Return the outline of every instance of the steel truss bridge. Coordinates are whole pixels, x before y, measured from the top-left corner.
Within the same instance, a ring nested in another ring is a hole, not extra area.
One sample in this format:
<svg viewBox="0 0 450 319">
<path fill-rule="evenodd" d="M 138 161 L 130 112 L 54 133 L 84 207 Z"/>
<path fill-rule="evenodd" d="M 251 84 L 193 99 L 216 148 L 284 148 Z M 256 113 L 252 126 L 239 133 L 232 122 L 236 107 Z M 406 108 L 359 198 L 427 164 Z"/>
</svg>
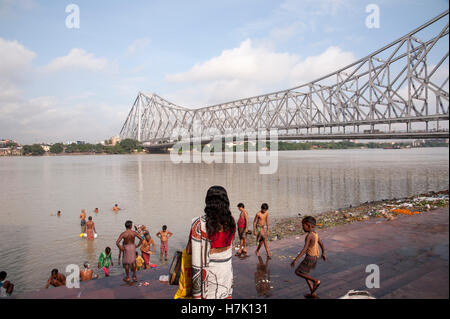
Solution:
<svg viewBox="0 0 450 319">
<path fill-rule="evenodd" d="M 277 130 L 279 140 L 383 139 L 432 138 L 448 138 L 449 102 L 449 27 L 448 10 L 391 43 L 383 47 L 354 63 L 313 81 L 291 89 L 237 100 L 206 107 L 192 109 L 176 105 L 155 94 L 150 95 L 139 93 L 120 132 L 120 138 L 132 138 L 144 142 L 144 146 L 157 149 L 171 146 L 178 140 L 194 136 L 194 125 L 199 122 L 204 129 L 215 128 L 218 135 L 203 138 L 202 143 L 209 142 L 212 138 L 231 132 Z"/>
</svg>

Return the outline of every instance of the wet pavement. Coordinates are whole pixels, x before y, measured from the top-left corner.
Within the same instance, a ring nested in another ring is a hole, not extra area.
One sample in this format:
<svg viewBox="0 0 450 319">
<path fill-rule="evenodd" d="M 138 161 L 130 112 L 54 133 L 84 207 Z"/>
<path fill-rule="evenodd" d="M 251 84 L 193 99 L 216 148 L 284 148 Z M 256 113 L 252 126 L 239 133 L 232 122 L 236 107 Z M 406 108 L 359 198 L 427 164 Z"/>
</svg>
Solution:
<svg viewBox="0 0 450 319">
<path fill-rule="evenodd" d="M 368 290 L 375 298 L 449 298 L 449 236 L 448 227 L 449 215 L 447 207 L 417 215 L 400 217 L 391 221 L 379 219 L 333 227 L 318 231 L 327 251 L 328 261 L 320 260 L 311 275 L 321 280 L 321 285 L 317 292 L 320 298 L 337 298 L 344 295 L 350 290 Z M 233 268 L 235 279 L 233 298 L 302 298 L 308 291 L 305 281 L 295 275 L 290 265 L 292 259 L 303 248 L 304 236 L 298 236 L 270 242 L 270 246 L 273 256 L 271 260 L 267 260 L 263 247 L 260 259 L 254 255 L 254 246 L 249 248 L 249 257 L 242 259 L 233 256 Z M 56 288 L 15 296 L 19 298 L 172 298 L 178 288 L 158 281 L 159 276 L 167 274 L 168 265 L 152 269 L 138 272 L 139 282 L 132 285 L 122 282 L 122 276 L 118 276 L 81 283 L 81 289 Z M 365 270 L 368 264 L 377 264 L 380 270 L 380 288 L 368 289 L 365 285 L 366 278 L 369 274 Z M 144 281 L 150 282 L 149 286 L 138 286 Z"/>
</svg>

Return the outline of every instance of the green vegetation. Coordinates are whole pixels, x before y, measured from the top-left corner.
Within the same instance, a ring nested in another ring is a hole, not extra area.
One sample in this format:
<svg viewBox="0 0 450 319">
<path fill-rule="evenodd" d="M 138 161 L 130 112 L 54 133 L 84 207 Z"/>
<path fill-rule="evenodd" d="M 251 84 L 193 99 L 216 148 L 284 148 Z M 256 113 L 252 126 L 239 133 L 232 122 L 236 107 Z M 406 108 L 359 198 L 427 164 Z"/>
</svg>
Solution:
<svg viewBox="0 0 450 319">
<path fill-rule="evenodd" d="M 31 155 L 35 156 L 42 155 L 45 153 L 44 149 L 38 144 L 35 144 L 31 145 L 24 145 L 22 151 L 24 155 Z"/>
<path fill-rule="evenodd" d="M 399 142 L 394 143 L 388 142 L 381 143 L 377 142 L 357 143 L 348 141 L 330 142 L 294 142 L 278 141 L 278 151 L 297 150 L 326 149 L 356 149 L 367 148 L 371 149 L 380 148 L 432 147 L 449 147 L 445 140 L 436 139 L 434 140 L 426 140 L 413 146 L 411 143 Z M 53 144 L 50 148 L 50 153 L 57 154 L 66 153 L 64 154 L 81 153 L 104 154 L 129 154 L 135 152 L 140 152 L 144 149 L 139 141 L 131 139 L 125 139 L 115 145 L 89 144 L 78 144 L 74 143 L 67 145 L 60 143 Z M 32 145 L 23 145 L 23 155 L 42 155 L 45 153 L 42 147 L 36 143 Z M 223 141 L 221 151 L 235 151 L 243 149 L 246 153 L 249 149 L 249 144 L 246 140 L 243 146 L 227 145 Z M 214 144 L 210 145 L 195 145 L 196 151 L 214 152 Z M 270 143 L 266 141 L 265 147 L 270 150 Z M 250 147 L 250 149 L 257 150 L 257 145 Z M 195 146 L 191 145 L 188 149 L 193 150 Z"/>
<path fill-rule="evenodd" d="M 111 154 L 127 154 L 132 153 L 136 151 L 141 152 L 143 148 L 142 149 L 141 143 L 135 140 L 131 139 L 126 139 L 118 143 L 113 146 L 112 145 L 92 144 L 87 143 L 85 144 L 80 144 L 74 143 L 67 145 L 60 143 L 55 143 L 50 147 L 49 152 L 53 154 L 58 154 L 65 153 L 63 154 L 83 153 L 104 154 L 102 153 Z M 32 145 L 23 145 L 23 155 L 43 155 L 45 152 L 43 148 L 38 144 Z"/>
<path fill-rule="evenodd" d="M 136 140 L 132 139 L 123 139 L 119 144 L 120 146 L 125 152 L 130 153 L 134 151 L 134 150 L 138 150 L 138 151 L 142 150 L 142 148 L 140 144 L 141 143 Z"/>
<path fill-rule="evenodd" d="M 289 150 L 299 150 L 322 149 L 346 149 L 375 148 L 400 148 L 410 146 L 412 145 L 408 143 L 394 143 L 396 144 L 388 143 L 377 143 L 373 142 L 365 143 L 356 143 L 348 141 L 332 142 L 302 142 L 298 143 L 290 142 L 286 142 L 280 141 L 278 145 L 278 151 Z"/>
<path fill-rule="evenodd" d="M 421 147 L 448 147 L 448 144 L 444 141 L 446 140 L 425 140 L 425 141 L 422 145 L 421 143 Z"/>
<path fill-rule="evenodd" d="M 5 147 L 14 148 L 15 148 L 19 145 L 18 144 L 11 141 L 7 142 L 9 143 L 6 143 Z"/>
<path fill-rule="evenodd" d="M 72 144 L 65 146 L 64 152 L 67 153 L 102 153 L 103 151 L 104 146 L 101 144 L 88 144 L 90 143 L 84 144 L 80 144 L 72 143 Z"/>
<path fill-rule="evenodd" d="M 58 154 L 63 152 L 64 151 L 64 147 L 62 143 L 55 143 L 57 144 L 53 144 L 50 148 L 49 151 L 54 154 Z"/>
</svg>

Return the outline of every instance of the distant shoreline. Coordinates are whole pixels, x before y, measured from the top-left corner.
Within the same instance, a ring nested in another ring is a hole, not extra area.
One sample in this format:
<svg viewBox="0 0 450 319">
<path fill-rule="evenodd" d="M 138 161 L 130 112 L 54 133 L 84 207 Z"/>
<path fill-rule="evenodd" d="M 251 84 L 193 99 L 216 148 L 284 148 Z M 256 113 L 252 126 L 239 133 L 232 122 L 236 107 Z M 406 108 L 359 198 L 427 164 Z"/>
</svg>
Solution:
<svg viewBox="0 0 450 319">
<path fill-rule="evenodd" d="M 161 152 L 150 153 L 145 151 L 141 152 L 134 152 L 122 154 L 113 154 L 103 153 L 87 152 L 63 153 L 55 154 L 48 152 L 42 155 L 33 155 L 29 154 L 25 155 L 4 155 L 0 156 L 1 157 L 28 157 L 63 156 L 98 155 L 102 156 L 117 155 L 142 155 L 146 154 L 157 155 L 165 155 L 170 154 L 169 152 L 165 153 Z M 344 150 L 361 150 L 374 149 L 393 150 L 418 149 L 441 148 L 449 148 L 449 146 L 428 146 L 424 147 L 399 148 L 358 148 L 354 147 L 342 148 L 322 148 L 300 149 L 288 149 L 278 150 L 278 152 L 303 151 L 309 151 Z M 247 150 L 242 152 L 247 153 Z"/>
</svg>

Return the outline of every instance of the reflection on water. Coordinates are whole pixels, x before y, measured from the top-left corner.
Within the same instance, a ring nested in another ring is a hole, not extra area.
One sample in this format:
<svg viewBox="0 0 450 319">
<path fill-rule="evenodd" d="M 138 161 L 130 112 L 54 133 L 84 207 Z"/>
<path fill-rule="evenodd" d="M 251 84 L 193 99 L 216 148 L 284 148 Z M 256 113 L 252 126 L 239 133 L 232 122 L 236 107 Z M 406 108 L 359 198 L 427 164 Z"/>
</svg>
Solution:
<svg viewBox="0 0 450 319">
<path fill-rule="evenodd" d="M 255 286 L 257 293 L 258 296 L 270 297 L 271 293 L 271 284 L 269 266 L 269 261 L 270 259 L 266 257 L 266 261 L 264 262 L 263 258 L 260 256 L 258 256 L 258 263 L 256 267 L 256 271 L 254 275 L 255 279 Z"/>
<path fill-rule="evenodd" d="M 124 222 L 129 219 L 138 224 L 145 224 L 153 237 L 165 223 L 173 234 L 169 242 L 169 254 L 185 246 L 191 220 L 196 216 L 203 214 L 204 200 L 207 189 L 214 184 L 223 185 L 228 191 L 233 215 L 236 219 L 240 216 L 236 206 L 240 201 L 244 203 L 252 221 L 261 204 L 267 201 L 271 220 L 278 217 L 312 214 L 373 200 L 406 196 L 432 190 L 448 189 L 448 148 L 402 150 L 333 150 L 280 152 L 278 172 L 272 175 L 260 175 L 256 164 L 172 164 L 168 155 L 67 156 L 43 157 L 0 157 L 0 269 L 8 271 L 8 279 L 16 284 L 16 293 L 43 288 L 52 268 L 64 269 L 67 264 L 77 264 L 81 266 L 85 260 L 96 266 L 98 256 L 107 246 L 111 247 L 114 261 L 119 253 L 114 241 L 124 229 Z M 86 209 L 87 217 L 92 215 L 99 237 L 90 242 L 80 236 L 80 209 Z M 112 275 L 122 273 L 123 269 L 115 263 L 110 271 Z M 116 202 L 123 209 L 115 214 L 111 209 Z M 61 210 L 61 217 L 55 217 L 57 210 Z M 93 213 L 97 206 L 100 213 Z M 157 250 L 160 244 L 156 239 Z"/>
</svg>

